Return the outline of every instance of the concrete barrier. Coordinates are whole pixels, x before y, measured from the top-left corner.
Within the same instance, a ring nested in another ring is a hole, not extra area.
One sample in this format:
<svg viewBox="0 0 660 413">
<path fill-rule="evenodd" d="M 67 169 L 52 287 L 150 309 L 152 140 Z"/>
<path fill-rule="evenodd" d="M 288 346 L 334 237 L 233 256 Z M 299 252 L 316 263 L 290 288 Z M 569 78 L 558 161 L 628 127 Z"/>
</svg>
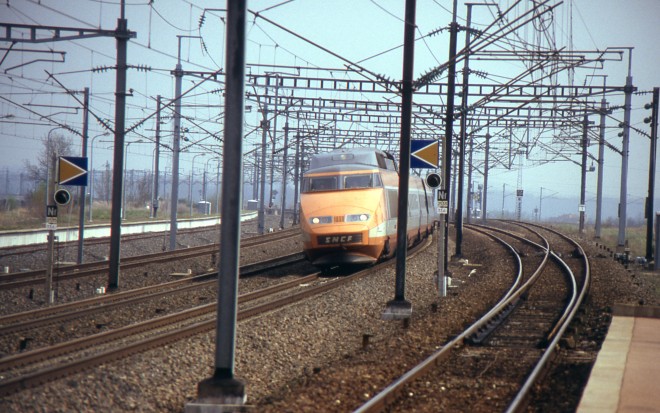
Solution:
<svg viewBox="0 0 660 413">
<path fill-rule="evenodd" d="M 44 229 L 36 229 L 32 230 L 22 230 L 0 231 L 0 248 L 47 243 L 47 238 L 48 230 Z M 137 234 L 149 232 L 166 232 L 170 230 L 170 224 L 169 220 L 165 221 L 156 221 L 134 222 L 122 224 L 121 229 L 121 235 Z M 221 223 L 220 217 L 207 217 L 209 218 L 187 219 L 181 219 L 177 221 L 177 227 L 179 230 L 205 227 L 217 225 Z M 85 239 L 108 237 L 110 236 L 110 225 L 98 225 L 86 225 L 84 229 L 84 235 Z M 53 230 L 58 242 L 78 241 L 78 226 L 74 227 L 64 227 Z M 241 214 L 241 222 L 256 218 L 257 212 L 250 212 Z"/>
</svg>

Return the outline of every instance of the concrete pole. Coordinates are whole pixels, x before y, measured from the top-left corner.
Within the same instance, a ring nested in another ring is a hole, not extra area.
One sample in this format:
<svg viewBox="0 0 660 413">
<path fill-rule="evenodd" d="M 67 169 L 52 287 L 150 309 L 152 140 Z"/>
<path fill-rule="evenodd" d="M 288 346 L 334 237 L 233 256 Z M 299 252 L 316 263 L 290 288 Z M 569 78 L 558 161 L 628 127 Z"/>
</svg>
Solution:
<svg viewBox="0 0 660 413">
<path fill-rule="evenodd" d="M 273 196 L 274 177 L 275 169 L 275 153 L 277 137 L 278 104 L 279 86 L 280 77 L 276 75 L 275 78 L 276 85 L 275 86 L 275 102 L 273 114 L 273 136 L 271 148 L 271 163 L 270 167 L 269 188 L 269 192 L 268 207 L 272 212 Z"/>
<path fill-rule="evenodd" d="M 541 187 L 540 190 L 539 204 L 538 217 L 538 221 L 541 222 L 542 220 L 542 208 L 543 190 L 545 188 Z"/>
<path fill-rule="evenodd" d="M 287 191 L 287 172 L 288 164 L 287 160 L 288 154 L 288 133 L 289 129 L 288 116 L 288 109 L 286 115 L 286 120 L 284 130 L 284 136 L 283 159 L 282 173 L 281 204 L 280 225 L 280 229 L 284 229 L 285 219 L 286 189 Z"/>
<path fill-rule="evenodd" d="M 52 288 L 53 280 L 54 252 L 54 241 L 55 239 L 54 230 L 49 229 L 47 237 L 47 264 L 46 271 L 47 269 L 45 290 L 46 302 L 49 305 L 53 303 L 53 292 Z M 50 171 L 47 184 L 47 193 L 54 194 L 55 192 L 55 183 L 57 154 L 54 150 L 51 157 Z M 47 195 L 46 203 L 48 204 L 50 196 Z"/>
<path fill-rule="evenodd" d="M 585 112 L 583 123 L 582 146 L 581 178 L 580 200 L 579 211 L 579 234 L 584 234 L 585 224 L 585 211 L 586 207 L 585 203 L 586 181 L 586 174 L 587 152 L 588 115 Z"/>
<path fill-rule="evenodd" d="M 176 249 L 177 222 L 177 212 L 179 192 L 179 166 L 180 150 L 181 128 L 181 103 L 182 83 L 183 73 L 180 58 L 181 53 L 180 48 L 180 40 L 179 38 L 178 57 L 178 61 L 174 70 L 175 81 L 174 124 L 172 154 L 172 173 L 170 209 L 170 223 L 169 246 L 169 250 L 172 251 Z"/>
<path fill-rule="evenodd" d="M 221 226 L 219 272 L 214 376 L 198 383 L 198 402 L 186 405 L 186 412 L 228 411 L 221 406 L 245 404 L 245 384 L 235 378 L 235 346 L 238 291 L 238 266 L 240 254 L 240 215 L 242 204 L 242 170 L 243 156 L 242 152 L 244 112 L 245 26 L 247 5 L 245 0 L 227 1 L 227 46 L 226 58 L 227 76 L 225 102 L 225 133 L 223 157 L 222 214 L 223 222 Z"/>
<path fill-rule="evenodd" d="M 657 143 L 658 109 L 659 99 L 659 88 L 655 87 L 653 91 L 652 109 L 652 113 L 650 121 L 651 130 L 650 141 L 649 178 L 648 189 L 648 194 L 646 206 L 647 231 L 646 254 L 646 259 L 650 262 L 653 258 L 653 252 L 652 243 L 653 237 L 654 195 L 656 163 Z"/>
<path fill-rule="evenodd" d="M 627 201 L 627 184 L 629 153 L 629 141 L 631 110 L 631 101 L 633 89 L 633 81 L 631 73 L 632 47 L 629 50 L 629 59 L 628 74 L 624 91 L 625 95 L 624 112 L 622 152 L 621 178 L 620 187 L 619 212 L 619 221 L 617 245 L 624 248 L 626 239 Z"/>
<path fill-rule="evenodd" d="M 468 51 L 465 56 L 463 71 L 461 107 L 461 118 L 459 141 L 459 158 L 457 196 L 457 204 L 455 221 L 456 233 L 456 255 L 461 257 L 462 253 L 463 225 L 463 209 L 464 189 L 466 145 L 467 133 L 467 110 L 469 71 L 470 24 L 472 9 L 472 4 L 467 4 L 467 10 L 465 48 Z M 471 181 L 469 177 L 466 205 L 468 224 L 470 221 L 470 211 Z M 471 177 L 470 169 L 472 165 L 468 164 L 468 173 Z"/>
<path fill-rule="evenodd" d="M 452 22 L 450 26 L 450 41 L 449 46 L 447 98 L 445 129 L 445 138 L 443 142 L 443 149 L 444 157 L 443 161 L 444 175 L 443 180 L 446 186 L 445 190 L 447 194 L 451 194 L 452 186 L 450 182 L 451 177 L 451 158 L 453 127 L 456 67 L 456 56 L 458 25 L 456 20 L 457 16 L 457 0 L 453 0 L 453 5 Z M 444 239 L 444 265 L 440 275 L 443 279 L 447 273 L 448 261 L 449 254 L 448 247 L 448 214 L 441 216 L 441 222 Z M 453 201 L 450 205 L 448 213 L 451 213 L 454 208 Z"/>
<path fill-rule="evenodd" d="M 606 109 L 607 103 L 604 97 L 601 101 L 601 105 L 599 113 L 600 115 L 599 138 L 599 147 L 597 179 L 597 199 L 596 206 L 595 229 L 595 238 L 599 239 L 601 237 L 602 215 L 602 193 L 603 185 L 604 163 L 605 132 L 606 116 Z"/>
<path fill-rule="evenodd" d="M 193 156 L 193 161 L 189 177 L 189 204 L 190 210 L 189 215 L 191 219 L 193 216 L 193 194 L 192 192 L 194 168 L 194 158 Z"/>
<path fill-rule="evenodd" d="M 265 192 L 266 172 L 266 168 L 267 134 L 269 125 L 268 118 L 268 103 L 264 103 L 262 126 L 262 146 L 261 150 L 260 185 L 259 206 L 258 215 L 258 234 L 263 235 L 265 231 Z"/>
<path fill-rule="evenodd" d="M 505 199 L 506 193 L 505 195 L 506 189 L 506 183 L 503 183 L 502 201 L 501 216 L 502 220 L 504 217 Z"/>
<path fill-rule="evenodd" d="M 467 145 L 469 146 L 469 150 L 467 152 L 468 159 L 467 162 L 467 186 L 466 209 L 466 220 L 468 224 L 470 224 L 474 208 L 474 193 L 473 170 L 473 146 L 474 138 L 473 134 L 469 134 Z"/>
<path fill-rule="evenodd" d="M 206 166 L 208 165 L 208 161 L 207 161 L 203 172 L 202 187 L 202 200 L 205 201 L 207 200 L 206 191 Z M 208 213 L 204 212 L 205 215 L 208 215 L 206 214 Z"/>
<path fill-rule="evenodd" d="M 407 0 L 405 8 L 404 51 L 402 85 L 402 113 L 400 143 L 398 210 L 397 237 L 397 247 L 396 284 L 395 301 L 405 301 L 405 278 L 407 246 L 408 203 L 410 168 L 410 142 L 412 103 L 413 90 L 412 85 L 414 54 L 414 35 L 416 8 L 416 0 Z"/>
<path fill-rule="evenodd" d="M 152 213 L 152 218 L 155 219 L 157 218 L 157 213 L 159 206 L 159 169 L 160 147 L 160 134 L 161 112 L 161 95 L 157 95 L 157 105 L 155 139 L 154 169 L 153 184 Z"/>
<path fill-rule="evenodd" d="M 80 198 L 79 223 L 78 240 L 77 259 L 77 263 L 80 264 L 83 262 L 84 235 L 85 208 L 86 196 L 86 186 L 80 186 L 79 189 Z M 87 155 L 88 133 L 89 103 L 89 88 L 85 87 L 84 90 L 84 101 L 83 123 L 82 138 L 82 156 L 84 159 Z M 89 182 L 89 175 L 88 180 Z M 90 201 L 91 203 L 91 196 Z"/>
<path fill-rule="evenodd" d="M 252 195 L 252 199 L 257 200 L 259 197 L 259 178 L 260 174 L 259 169 L 259 153 L 257 149 L 259 145 L 255 144 L 254 155 L 254 167 L 253 176 Z"/>
<path fill-rule="evenodd" d="M 124 0 L 121 1 L 121 17 L 117 22 L 116 34 L 117 54 L 115 120 L 115 138 L 113 164 L 111 225 L 108 290 L 116 290 L 119 286 L 120 260 L 121 224 L 121 208 L 123 184 L 125 124 L 126 87 L 127 65 L 127 45 L 130 34 L 127 28 L 127 21 L 125 17 L 125 7 Z"/>
<path fill-rule="evenodd" d="M 299 224 L 298 198 L 299 200 L 299 189 L 300 171 L 302 163 L 300 159 L 300 136 L 298 132 L 296 134 L 296 148 L 295 153 L 294 176 L 294 203 L 293 208 L 294 212 L 293 221 L 293 225 Z M 299 130 L 299 122 L 298 124 L 297 130 Z"/>
<path fill-rule="evenodd" d="M 487 131 L 485 138 L 486 138 L 485 147 L 484 177 L 483 195 L 482 216 L 482 223 L 486 225 L 487 219 L 487 202 L 488 186 L 489 160 L 490 140 L 491 136 Z"/>
<path fill-rule="evenodd" d="M 216 187 L 216 213 L 219 217 L 220 215 L 220 205 L 221 175 L 221 159 L 219 156 L 217 159 Z"/>
<path fill-rule="evenodd" d="M 416 0 L 406 0 L 405 7 L 404 39 L 402 79 L 401 108 L 400 162 L 399 179 L 397 234 L 396 255 L 395 295 L 393 300 L 389 301 L 383 315 L 383 319 L 405 319 L 410 318 L 412 311 L 412 304 L 405 299 L 406 260 L 407 248 L 408 201 L 410 168 L 410 155 L 411 151 L 410 142 L 413 89 L 414 43 L 416 4 Z"/>
</svg>

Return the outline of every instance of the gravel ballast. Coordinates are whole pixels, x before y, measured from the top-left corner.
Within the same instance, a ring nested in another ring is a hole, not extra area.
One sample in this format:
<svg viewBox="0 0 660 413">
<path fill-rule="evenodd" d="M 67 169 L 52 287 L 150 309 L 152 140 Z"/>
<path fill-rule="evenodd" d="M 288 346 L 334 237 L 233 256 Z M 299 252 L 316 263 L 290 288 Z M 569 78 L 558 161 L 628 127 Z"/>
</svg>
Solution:
<svg viewBox="0 0 660 413">
<path fill-rule="evenodd" d="M 381 316 L 387 302 L 394 298 L 394 264 L 376 274 L 314 298 L 238 324 L 236 350 L 236 375 L 246 383 L 247 403 L 257 411 L 351 411 L 414 364 L 422 360 L 490 306 L 510 284 L 512 264 L 499 245 L 486 237 L 466 232 L 463 250 L 470 264 L 485 264 L 481 267 L 466 266 L 454 261 L 450 267 L 453 278 L 447 297 L 438 298 L 434 272 L 437 267 L 437 253 L 435 244 L 407 262 L 406 297 L 413 305 L 413 315 L 407 328 L 402 321 L 382 321 Z M 213 374 L 215 334 L 204 334 L 66 378 L 4 398 L 0 403 L 0 411 L 68 412 L 105 412 L 128 411 L 153 412 L 182 412 L 186 402 L 195 399 L 197 383 Z M 610 319 L 610 307 L 615 303 L 657 305 L 658 301 L 642 277 L 638 277 L 587 244 L 586 249 L 592 260 L 593 283 L 584 316 L 585 327 L 576 338 L 576 349 L 588 353 L 594 360 Z M 576 381 L 569 393 L 578 399 L 583 383 Z M 365 334 L 369 337 L 368 347 L 362 347 Z M 468 392 L 459 392 L 465 397 L 474 397 Z"/>
</svg>

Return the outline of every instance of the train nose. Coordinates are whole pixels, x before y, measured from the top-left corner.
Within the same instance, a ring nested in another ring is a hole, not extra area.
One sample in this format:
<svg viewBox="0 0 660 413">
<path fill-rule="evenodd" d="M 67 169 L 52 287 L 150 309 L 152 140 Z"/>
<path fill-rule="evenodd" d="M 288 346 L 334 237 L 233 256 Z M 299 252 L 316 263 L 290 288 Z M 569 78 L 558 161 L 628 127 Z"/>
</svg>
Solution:
<svg viewBox="0 0 660 413">
<path fill-rule="evenodd" d="M 334 245 L 357 244 L 362 243 L 363 239 L 363 235 L 360 231 L 359 233 L 338 234 L 324 235 L 318 235 L 317 240 L 318 245 Z"/>
</svg>

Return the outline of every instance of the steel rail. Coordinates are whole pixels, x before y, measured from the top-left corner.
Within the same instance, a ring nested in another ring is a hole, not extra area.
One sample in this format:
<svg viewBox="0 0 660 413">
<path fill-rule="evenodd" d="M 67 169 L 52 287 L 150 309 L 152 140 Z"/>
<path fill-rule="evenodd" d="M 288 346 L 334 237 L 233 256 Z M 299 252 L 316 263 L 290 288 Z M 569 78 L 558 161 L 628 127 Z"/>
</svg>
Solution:
<svg viewBox="0 0 660 413">
<path fill-rule="evenodd" d="M 147 263 L 167 262 L 176 259 L 187 259 L 218 252 L 220 247 L 218 243 L 204 245 L 175 250 L 122 258 L 122 268 L 126 269 L 139 267 Z M 92 275 L 96 275 L 100 272 L 107 271 L 109 267 L 108 261 L 98 261 L 63 267 L 58 267 L 56 278 L 59 281 L 81 278 Z M 37 284 L 44 281 L 46 269 L 0 275 L 0 290 L 13 289 Z M 299 229 L 271 234 L 261 237 L 247 238 L 241 247 L 246 248 L 284 239 L 299 235 Z"/>
<path fill-rule="evenodd" d="M 121 348 L 108 350 L 92 355 L 73 360 L 68 360 L 67 364 L 45 368 L 41 370 L 8 380 L 0 384 L 0 396 L 6 396 L 25 389 L 31 388 L 49 381 L 82 371 L 101 364 L 123 358 L 196 335 L 213 330 L 217 324 L 214 316 L 209 320 L 200 322 L 174 331 L 170 331 L 132 343 L 122 344 Z M 240 310 L 237 315 L 237 319 L 241 321 L 259 314 L 278 309 L 355 281 L 372 273 L 377 269 L 385 268 L 393 265 L 392 260 L 344 277 L 337 278 L 325 283 L 310 287 L 303 291 L 296 293 L 247 309 Z M 425 244 L 420 244 L 410 250 L 408 254 L 411 258 L 430 245 L 430 237 Z M 212 307 L 216 303 L 206 305 Z M 296 280 L 298 284 L 301 280 Z"/>
<path fill-rule="evenodd" d="M 0 359 L 0 371 L 4 371 L 27 364 L 49 359 L 102 344 L 147 331 L 155 329 L 214 312 L 218 302 L 213 302 L 160 317 L 89 336 L 83 337 L 43 348 L 17 354 Z M 319 278 L 320 273 L 316 273 L 298 279 L 285 282 L 258 290 L 240 295 L 238 299 L 239 304 L 265 297 L 294 287 L 301 284 L 313 281 Z"/>
<path fill-rule="evenodd" d="M 519 285 L 522 278 L 522 261 L 520 255 L 512 246 L 500 238 L 492 234 L 485 234 L 503 245 L 512 255 L 517 262 L 518 274 L 502 299 L 485 314 L 474 323 L 416 366 L 405 373 L 356 410 L 355 413 L 370 413 L 383 411 L 397 399 L 400 393 L 407 384 L 421 377 L 433 369 L 448 357 L 452 349 L 460 347 L 467 337 L 475 333 L 486 324 L 519 296 L 525 284 Z M 547 259 L 547 254 L 542 263 L 544 266 Z M 466 226 L 468 228 L 477 231 L 477 229 Z"/>
<path fill-rule="evenodd" d="M 547 343 L 544 352 L 521 388 L 507 410 L 508 413 L 523 411 L 533 385 L 544 373 L 561 337 L 570 323 L 586 295 L 590 282 L 588 259 L 582 248 L 577 242 L 553 229 L 530 223 L 523 224 L 516 221 L 500 220 L 504 222 L 521 227 L 545 239 L 539 232 L 528 227 L 532 226 L 546 230 L 564 239 L 575 246 L 580 252 L 580 256 L 584 259 L 585 267 L 585 279 L 578 294 L 576 277 L 568 264 L 556 253 L 550 251 L 551 258 L 563 269 L 571 288 L 570 298 L 561 315 L 547 335 L 546 339 Z M 480 226 L 497 232 L 506 233 L 530 244 L 539 245 L 522 237 L 515 236 L 500 228 Z"/>
<path fill-rule="evenodd" d="M 211 243 L 203 245 L 189 247 L 172 251 L 167 251 L 122 258 L 129 264 L 133 261 L 138 261 L 142 258 L 145 259 L 152 259 L 170 255 L 174 257 L 178 254 L 184 254 L 198 252 L 201 250 L 211 249 L 211 250 L 219 248 L 219 243 Z M 244 247 L 249 247 L 263 243 L 278 240 L 297 235 L 300 230 L 288 230 L 256 237 L 246 238 Z M 40 276 L 45 274 L 46 269 L 36 269 L 38 270 L 23 271 L 4 274 L 0 274 L 0 287 L 5 283 L 22 279 Z M 107 265 L 107 260 L 70 265 L 60 265 L 58 268 L 68 273 L 94 269 L 104 270 Z M 107 239 L 103 242 L 108 243 Z"/>
<path fill-rule="evenodd" d="M 536 365 L 515 397 L 507 408 L 506 412 L 511 413 L 524 411 L 533 386 L 545 372 L 549 365 L 550 361 L 558 347 L 559 341 L 572 321 L 580 306 L 584 300 L 590 287 L 591 281 L 590 265 L 589 260 L 584 250 L 580 244 L 571 238 L 553 229 L 536 224 L 526 223 L 529 225 L 541 228 L 554 234 L 564 239 L 575 246 L 580 253 L 584 267 L 583 282 L 578 294 L 571 303 L 568 309 L 553 331 L 553 337 L 546 348 L 546 350 Z M 553 253 L 556 260 L 561 261 L 568 271 L 572 272 L 565 261 Z"/>
<path fill-rule="evenodd" d="M 544 259 L 537 269 L 522 286 L 502 300 L 479 320 L 418 365 L 403 375 L 358 409 L 355 413 L 377 412 L 385 409 L 397 399 L 399 393 L 405 385 L 424 375 L 447 357 L 452 349 L 461 346 L 467 338 L 476 332 L 489 322 L 506 307 L 514 303 L 523 294 L 527 292 L 536 281 L 549 258 L 557 262 L 567 276 L 572 291 L 570 299 L 561 316 L 549 333 L 551 339 L 543 354 L 510 406 L 509 412 L 521 412 L 533 385 L 542 374 L 557 346 L 559 340 L 567 328 L 586 294 L 588 283 L 588 260 L 586 265 L 587 273 L 583 287 L 578 295 L 577 290 L 576 279 L 567 263 L 560 258 L 557 254 L 551 251 L 548 240 L 538 232 L 526 227 L 527 230 L 540 237 L 544 241 L 545 246 L 498 228 L 478 226 L 465 226 L 470 229 L 485 233 L 485 229 L 497 232 L 501 232 L 545 251 Z M 551 231 L 573 243 L 580 251 L 580 255 L 587 261 L 586 255 L 580 246 L 569 238 L 553 230 L 541 227 Z M 487 235 L 499 239 L 491 234 Z"/>
<path fill-rule="evenodd" d="M 152 286 L 141 287 L 137 289 L 68 303 L 51 307 L 0 317 L 0 334 L 4 335 L 63 321 L 80 316 L 80 312 L 84 309 L 86 315 L 102 312 L 117 307 L 142 301 L 156 299 L 168 295 L 205 287 L 217 283 L 217 271 L 198 275 L 185 279 L 172 281 Z M 240 276 L 246 276 L 261 271 L 267 268 L 274 268 L 293 263 L 303 261 L 304 257 L 302 253 L 295 253 L 240 267 Z M 183 284 L 191 284 L 180 288 Z M 206 281 L 210 278 L 214 280 Z"/>
</svg>

